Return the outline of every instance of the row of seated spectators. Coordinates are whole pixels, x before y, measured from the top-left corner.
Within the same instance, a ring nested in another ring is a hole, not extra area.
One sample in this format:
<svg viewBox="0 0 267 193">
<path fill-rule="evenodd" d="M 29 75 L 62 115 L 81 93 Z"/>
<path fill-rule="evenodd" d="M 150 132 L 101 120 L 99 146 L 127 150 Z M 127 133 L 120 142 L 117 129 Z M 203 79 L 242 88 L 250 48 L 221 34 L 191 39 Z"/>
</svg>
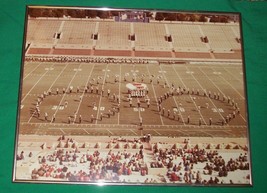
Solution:
<svg viewBox="0 0 267 193">
<path fill-rule="evenodd" d="M 203 175 L 212 175 L 215 171 L 218 177 L 227 177 L 229 172 L 233 172 L 237 170 L 249 170 L 250 167 L 248 161 L 246 152 L 244 155 L 242 154 L 236 159 L 231 158 L 227 163 L 222 156 L 220 156 L 217 150 L 211 150 L 207 151 L 204 149 L 193 148 L 189 149 L 177 148 L 159 148 L 155 147 L 153 151 L 154 155 L 155 161 L 150 163 L 151 168 L 168 168 L 167 177 L 172 181 L 182 181 L 188 183 L 192 183 L 194 179 L 195 183 L 210 183 L 202 181 L 199 171 L 196 173 L 194 170 L 194 166 L 199 163 L 207 163 L 203 169 Z M 179 159 L 183 161 L 178 164 L 174 164 L 174 161 Z M 218 178 L 209 180 L 214 182 L 219 183 Z"/>
<path fill-rule="evenodd" d="M 143 159 L 143 151 L 141 150 L 135 153 L 127 153 L 126 151 L 114 153 L 111 149 L 106 155 L 102 156 L 99 151 L 95 151 L 92 153 L 81 154 L 80 152 L 71 151 L 67 151 L 63 149 L 58 149 L 53 153 L 43 157 L 39 157 L 40 168 L 32 170 L 32 178 L 37 179 L 40 177 L 45 177 L 60 178 L 65 180 L 76 181 L 82 181 L 86 179 L 86 181 L 107 180 L 111 181 L 118 180 L 120 175 L 130 175 L 134 172 L 138 172 L 142 175 L 148 174 L 148 170 L 146 165 Z M 67 165 L 73 166 L 77 168 L 88 168 L 90 169 L 85 169 L 78 172 L 72 171 Z"/>
</svg>

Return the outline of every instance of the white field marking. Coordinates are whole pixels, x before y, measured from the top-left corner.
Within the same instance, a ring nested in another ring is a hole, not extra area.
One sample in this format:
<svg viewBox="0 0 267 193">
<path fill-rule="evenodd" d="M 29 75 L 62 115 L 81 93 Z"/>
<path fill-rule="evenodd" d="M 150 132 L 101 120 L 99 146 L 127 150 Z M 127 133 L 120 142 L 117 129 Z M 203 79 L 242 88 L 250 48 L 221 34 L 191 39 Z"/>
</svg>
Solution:
<svg viewBox="0 0 267 193">
<path fill-rule="evenodd" d="M 161 135 L 161 133 L 160 133 L 154 129 L 153 131 L 159 135 Z"/>
<path fill-rule="evenodd" d="M 182 130 L 176 130 L 176 132 L 178 132 L 188 136 L 188 134 Z M 172 131 L 173 131 L 173 130 L 172 129 Z"/>
<path fill-rule="evenodd" d="M 186 71 L 187 74 L 194 74 L 194 72 L 192 71 Z"/>
<path fill-rule="evenodd" d="M 100 111 L 104 111 L 105 109 L 105 107 L 100 107 Z"/>
<path fill-rule="evenodd" d="M 109 129 L 106 129 L 112 136 L 113 134 Z"/>
<path fill-rule="evenodd" d="M 49 71 L 46 71 L 39 79 L 33 86 L 29 91 L 23 98 L 21 101 L 21 103 L 24 101 L 29 94 L 40 81 Z M 53 66 L 56 64 L 51 65 Z"/>
<path fill-rule="evenodd" d="M 35 132 L 35 134 L 36 136 L 39 130 L 42 125 L 39 125 Z"/>
<path fill-rule="evenodd" d="M 67 87 L 68 88 L 69 88 L 71 84 L 78 72 L 79 71 L 76 71 L 69 83 Z M 67 93 L 67 90 L 62 96 L 62 97 L 58 105 L 58 107 L 62 104 L 62 102 L 65 97 Z M 55 112 L 54 113 L 55 116 L 56 114 L 59 109 L 60 108 L 57 108 Z M 79 69 L 80 67 L 82 63 L 79 65 Z M 52 123 L 52 120 L 51 121 Z"/>
<path fill-rule="evenodd" d="M 151 84 L 154 95 L 156 101 L 157 99 L 156 93 L 154 88 L 153 83 Z M 164 125 L 163 119 L 162 118 L 160 114 L 160 113 L 159 111 L 159 115 L 161 122 L 161 124 Z M 150 78 L 151 76 L 151 74 L 149 70 L 148 65 L 146 65 L 149 76 Z"/>
<path fill-rule="evenodd" d="M 144 125 L 144 127 L 148 129 L 145 130 L 154 130 L 150 128 L 156 127 L 160 129 L 158 130 L 169 131 L 173 131 L 173 128 L 177 129 L 180 131 L 179 129 L 184 129 L 188 128 L 193 129 L 192 125 Z M 234 125 L 216 126 L 214 127 L 213 125 L 213 129 L 208 129 L 211 127 L 209 126 L 205 126 L 203 125 L 202 127 L 208 128 L 204 130 L 207 131 L 215 131 L 215 128 L 219 130 L 220 130 L 223 128 L 225 129 L 222 131 L 231 131 L 230 128 L 234 128 L 232 129 L 239 128 L 247 128 L 247 126 Z M 122 128 L 124 127 L 139 128 L 135 126 L 137 125 L 131 125 L 123 124 L 119 125 L 120 127 L 116 124 L 102 124 L 101 126 L 104 128 L 108 127 L 109 128 L 111 127 L 116 128 Z M 32 125 L 40 127 L 42 126 L 46 126 L 49 124 L 47 123 L 33 123 L 21 122 L 22 125 L 29 125 L 29 123 L 32 127 Z M 70 126 L 69 124 L 65 123 L 55 123 L 52 125 L 57 126 Z M 95 127 L 92 127 L 92 124 L 79 124 L 79 126 L 88 127 L 93 128 Z M 67 127 L 63 129 L 73 129 L 75 128 L 71 128 Z M 199 126 L 195 126 L 195 128 L 199 129 Z M 57 127 L 56 129 L 58 129 Z"/>
<path fill-rule="evenodd" d="M 63 134 L 67 134 L 63 131 L 64 130 L 60 128 L 60 130 Z"/>
<path fill-rule="evenodd" d="M 121 101 L 121 94 L 120 96 L 121 90 L 121 76 L 122 78 L 121 70 L 121 66 L 120 64 L 120 69 L 119 82 L 119 101 Z M 120 110 L 118 113 L 118 126 L 120 122 L 120 120 L 119 122 L 120 118 Z"/>
<path fill-rule="evenodd" d="M 89 135 L 90 134 L 86 129 L 82 129 Z"/>
<path fill-rule="evenodd" d="M 130 129 L 130 131 L 136 135 L 138 135 L 134 130 Z"/>
<path fill-rule="evenodd" d="M 224 110 L 221 108 L 211 108 L 211 110 L 215 113 L 219 112 L 224 113 Z"/>
<path fill-rule="evenodd" d="M 105 82 L 108 70 L 108 64 L 109 66 L 108 62 L 106 65 L 104 77 L 102 80 L 103 80 L 101 89 L 98 90 L 101 90 L 100 92 L 102 92 L 102 88 L 103 90 L 104 88 Z M 101 95 L 100 98 L 98 106 L 97 114 L 95 124 L 97 124 L 100 110 L 99 111 L 100 108 L 102 97 Z"/>
<path fill-rule="evenodd" d="M 55 69 L 51 67 L 50 67 L 49 68 L 45 68 L 45 70 L 50 71 Z"/>
<path fill-rule="evenodd" d="M 67 64 L 61 71 L 59 75 L 57 77 L 53 82 L 49 88 L 48 90 L 52 88 L 52 87 L 61 75 L 66 68 L 69 64 Z M 35 115 L 36 111 L 34 111 L 28 121 L 28 124 L 34 115 Z M 60 108 L 59 106 L 58 108 Z"/>
<path fill-rule="evenodd" d="M 236 88 L 234 88 L 232 84 L 231 84 L 222 76 L 219 77 L 221 78 L 229 85 L 233 88 L 234 91 L 235 89 L 236 93 L 237 93 L 242 97 L 240 98 L 245 99 L 243 95 L 240 93 L 239 92 Z M 225 70 L 229 73 L 226 69 Z M 230 75 L 232 76 L 231 73 Z M 215 84 L 214 83 L 214 85 L 215 85 Z"/>
<path fill-rule="evenodd" d="M 133 110 L 135 112 L 140 112 L 138 111 L 144 112 L 145 110 L 145 108 L 139 107 L 134 107 Z"/>
<path fill-rule="evenodd" d="M 59 107 L 55 105 L 54 105 L 52 108 L 52 110 L 55 110 Z M 64 110 L 64 106 L 60 106 L 59 109 L 60 110 Z"/>
<path fill-rule="evenodd" d="M 208 132 L 201 130 L 199 130 L 200 132 L 205 133 L 205 134 L 210 136 L 211 137 L 215 137 L 213 135 L 208 133 Z"/>
<path fill-rule="evenodd" d="M 82 95 L 81 96 L 81 100 L 79 100 L 79 103 L 77 108 L 75 112 L 78 113 L 82 102 L 83 101 L 83 97 L 85 92 L 85 90 L 84 88 Z M 88 74 L 88 78 L 86 82 L 85 87 L 86 87 L 90 79 L 93 69 L 95 65 L 94 63 L 93 66 L 91 70 L 89 76 Z M 78 117 L 76 115 L 76 117 L 73 121 L 73 123 L 75 123 L 75 119 Z"/>
<path fill-rule="evenodd" d="M 205 90 L 200 83 L 195 77 L 195 76 L 191 74 L 191 75 L 194 79 L 199 85 L 202 89 L 203 90 Z M 213 100 L 212 100 L 208 97 L 207 97 L 209 100 L 213 105 L 216 109 L 218 109 L 216 105 L 214 104 Z M 223 119 L 224 121 L 224 118 L 222 114 L 217 110 L 217 111 L 219 114 Z M 206 75 L 201 69 L 199 70 L 204 73 Z M 220 89 L 217 90 L 220 90 L 221 94 L 222 93 Z M 208 79 L 210 80 L 209 77 Z"/>
<path fill-rule="evenodd" d="M 24 80 L 34 71 L 42 64 L 40 62 L 35 68 L 24 77 L 23 76 L 23 80 Z"/>
<path fill-rule="evenodd" d="M 185 123 L 184 119 L 180 110 L 180 108 L 178 108 L 179 106 L 177 103 L 177 102 L 174 97 L 172 97 L 174 101 L 177 108 L 179 114 L 181 118 L 184 125 L 185 125 Z M 185 87 L 185 85 L 182 80 L 178 74 L 172 64 L 173 69 L 174 68 L 175 72 L 180 79 L 184 85 Z M 164 74 L 164 78 L 168 85 L 169 85 L 169 83 L 165 75 Z M 191 99 L 194 103 L 196 107 L 197 108 L 198 108 L 191 96 L 190 97 Z M 205 120 L 203 118 L 201 114 L 201 116 L 202 118 L 205 123 L 206 124 Z M 160 70 L 162 68 L 160 64 Z"/>
<path fill-rule="evenodd" d="M 207 77 L 218 90 L 223 94 L 224 94 L 217 85 L 215 85 L 213 81 L 207 76 L 205 72 L 204 72 L 198 67 L 203 74 Z M 245 118 L 240 114 L 240 117 L 246 122 L 247 122 Z M 212 100 L 211 101 L 213 104 Z M 216 105 L 215 107 L 217 108 Z M 223 117 L 221 114 L 220 115 Z M 240 96 L 242 96 L 241 94 Z"/>
<path fill-rule="evenodd" d="M 223 132 L 227 133 L 227 134 L 231 135 L 233 134 L 227 131 L 228 130 L 223 130 Z"/>
</svg>

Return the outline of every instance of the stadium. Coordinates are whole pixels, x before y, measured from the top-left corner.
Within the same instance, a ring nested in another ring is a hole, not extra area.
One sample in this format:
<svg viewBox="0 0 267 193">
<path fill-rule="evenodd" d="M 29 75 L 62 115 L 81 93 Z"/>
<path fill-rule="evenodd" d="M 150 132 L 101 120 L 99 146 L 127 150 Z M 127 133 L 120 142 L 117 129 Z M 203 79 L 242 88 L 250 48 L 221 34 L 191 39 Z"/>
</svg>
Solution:
<svg viewBox="0 0 267 193">
<path fill-rule="evenodd" d="M 148 14 L 142 11 L 120 11 L 118 15 L 105 18 L 40 17 L 28 17 L 25 39 L 25 55 L 21 83 L 20 105 L 17 136 L 17 145 L 14 176 L 15 181 L 54 183 L 100 183 L 160 184 L 175 185 L 202 184 L 250 185 L 250 172 L 247 118 L 240 23 L 232 20 L 228 23 L 157 20 L 157 13 Z"/>
</svg>

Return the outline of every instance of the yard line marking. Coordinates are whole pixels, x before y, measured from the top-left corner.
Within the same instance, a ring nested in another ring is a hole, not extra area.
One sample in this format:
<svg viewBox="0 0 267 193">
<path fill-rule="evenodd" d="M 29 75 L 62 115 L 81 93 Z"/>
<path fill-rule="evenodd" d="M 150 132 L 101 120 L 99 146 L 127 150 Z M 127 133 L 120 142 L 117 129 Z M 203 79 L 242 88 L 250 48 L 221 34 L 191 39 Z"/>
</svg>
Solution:
<svg viewBox="0 0 267 193">
<path fill-rule="evenodd" d="M 226 82 L 241 96 L 241 98 L 245 99 L 243 95 L 239 93 L 239 91 L 235 88 L 223 77 L 222 77 L 225 81 Z M 242 81 L 238 79 L 234 77 L 236 76 L 234 76 L 225 68 L 224 67 L 225 71 L 226 71 L 233 77 L 238 81 L 242 83 L 243 85 L 243 81 Z"/>
<path fill-rule="evenodd" d="M 34 71 L 41 65 L 41 61 L 35 68 L 24 77 L 23 76 L 23 80 L 24 80 Z"/>
<path fill-rule="evenodd" d="M 122 77 L 121 70 L 121 65 L 118 66 L 120 66 L 120 70 L 119 81 L 119 101 L 121 101 L 121 95 L 120 97 L 121 89 L 121 75 Z M 119 126 L 120 114 L 120 109 L 118 112 L 118 124 Z M 120 108 L 120 107 L 119 106 L 119 108 Z"/>
<path fill-rule="evenodd" d="M 157 98 L 154 86 L 153 87 L 153 83 L 151 84 L 154 95 L 156 101 L 157 99 Z M 163 119 L 162 118 L 160 114 L 160 113 L 159 111 L 159 115 L 162 125 L 164 125 Z M 149 70 L 148 65 L 146 65 L 149 76 L 150 78 L 151 76 L 151 74 Z"/>
<path fill-rule="evenodd" d="M 200 83 L 195 77 L 194 75 L 191 75 L 194 79 L 199 85 L 202 89 L 203 90 L 205 90 Z M 208 97 L 207 97 L 211 103 L 212 103 L 216 110 L 217 109 L 218 109 L 216 105 L 214 104 L 213 100 L 212 100 Z M 224 117 L 220 112 L 221 111 L 217 111 L 224 121 L 225 118 Z M 199 70 L 207 76 L 201 69 Z M 220 89 L 219 89 L 222 94 L 223 94 Z"/>
<path fill-rule="evenodd" d="M 179 106 L 177 103 L 177 102 L 173 96 L 173 99 L 175 103 L 178 110 L 178 112 L 181 117 L 183 123 L 185 126 L 185 122 L 184 119 L 180 110 L 180 108 L 178 108 Z M 185 86 L 185 85 L 181 78 L 174 67 L 173 66 L 172 64 L 172 66 L 173 68 L 176 74 L 179 78 L 184 86 Z M 169 86 L 169 83 L 165 75 L 163 75 L 165 80 L 166 80 L 166 81 Z M 191 99 L 194 103 L 196 107 L 197 109 L 197 107 L 194 100 L 193 100 L 191 96 L 190 97 Z M 160 64 L 160 69 L 162 69 L 161 65 Z M 206 124 L 205 120 L 202 118 L 204 120 L 205 124 Z"/>
<path fill-rule="evenodd" d="M 107 74 L 109 64 L 107 63 L 106 65 L 104 77 L 102 81 L 102 87 L 100 92 L 102 92 L 102 89 L 104 89 L 105 82 Z M 97 114 L 95 124 L 97 124 L 100 110 L 101 101 L 103 96 L 100 96 L 100 99 L 98 105 Z"/>
<path fill-rule="evenodd" d="M 67 90 L 63 95 L 58 105 L 57 106 L 56 110 L 55 110 L 54 114 L 55 116 L 58 111 L 61 104 L 67 93 Z M 69 88 L 72 82 L 79 71 L 76 71 L 73 76 L 68 85 L 67 88 Z M 80 67 L 82 63 L 79 65 L 79 69 Z M 52 123 L 52 120 L 51 121 Z"/>
<path fill-rule="evenodd" d="M 21 101 L 21 103 L 24 101 L 29 94 L 40 81 L 49 71 L 46 71 L 39 79 L 32 87 L 24 97 Z M 51 65 L 53 66 L 56 64 Z"/>
<path fill-rule="evenodd" d="M 224 94 L 216 84 L 214 84 L 214 83 L 206 74 L 206 73 L 201 70 L 202 69 L 198 67 L 201 72 L 207 77 L 218 90 L 224 95 Z M 247 122 L 245 118 L 240 114 L 239 114 L 244 121 Z M 219 114 L 222 114 L 220 112 L 219 112 L 218 110 Z M 214 105 L 216 108 L 216 109 L 218 108 Z M 224 117 L 222 115 L 220 116 Z M 199 85 L 201 86 L 200 83 Z M 211 101 L 213 104 L 212 100 Z"/>
<path fill-rule="evenodd" d="M 243 96 L 237 89 L 232 86 L 234 85 L 232 85 L 223 77 L 221 77 L 226 83 L 230 85 L 233 89 L 233 90 L 237 91 L 235 92 L 238 93 L 238 96 L 239 94 L 244 101 L 245 97 L 243 97 Z M 242 119 L 246 121 L 244 117 L 240 114 Z M 229 73 L 226 69 L 225 70 Z M 231 73 L 230 75 L 232 76 Z M 239 80 L 238 79 L 238 81 L 239 81 Z"/>
<path fill-rule="evenodd" d="M 54 84 L 58 79 L 66 68 L 69 64 L 67 64 L 62 70 L 60 73 L 51 85 L 48 90 L 50 90 Z M 28 121 L 28 124 L 32 118 L 36 113 L 36 111 L 34 111 Z"/>
<path fill-rule="evenodd" d="M 83 91 L 82 95 L 78 95 L 81 97 L 81 100 L 80 100 L 77 108 L 75 112 L 78 113 L 79 110 L 82 102 L 83 100 L 84 95 L 85 91 L 85 89 L 83 89 Z M 95 65 L 95 63 L 94 63 L 89 75 L 87 80 L 85 86 L 86 87 L 90 79 L 93 69 Z M 74 124 L 77 117 L 73 120 L 73 122 Z"/>
</svg>

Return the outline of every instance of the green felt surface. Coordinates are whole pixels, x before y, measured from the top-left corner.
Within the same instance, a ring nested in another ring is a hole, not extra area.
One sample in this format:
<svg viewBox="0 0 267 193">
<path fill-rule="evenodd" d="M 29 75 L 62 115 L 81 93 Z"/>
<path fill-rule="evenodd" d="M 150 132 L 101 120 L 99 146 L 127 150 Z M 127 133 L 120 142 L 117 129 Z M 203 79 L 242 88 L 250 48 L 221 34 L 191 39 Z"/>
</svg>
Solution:
<svg viewBox="0 0 267 193">
<path fill-rule="evenodd" d="M 266 180 L 267 164 L 266 147 L 267 149 L 267 124 L 265 118 L 267 114 L 267 51 L 267 1 L 217 0 L 188 0 L 184 1 L 172 0 L 135 0 L 131 1 L 119 0 L 37 0 L 1 0 L 0 3 L 0 154 L 0 192 L 19 193 L 38 192 L 38 193 L 59 192 L 109 192 L 113 193 L 118 192 L 145 192 L 149 193 L 172 192 L 179 192 L 188 193 L 197 192 L 201 193 L 218 192 L 222 193 L 229 192 L 234 193 L 263 192 L 267 192 Z M 214 11 L 241 12 L 242 16 L 243 34 L 244 48 L 246 68 L 246 77 L 248 100 L 250 127 L 250 136 L 252 152 L 252 163 L 253 187 L 192 187 L 126 186 L 104 186 L 82 185 L 46 184 L 36 184 L 12 183 L 12 176 L 16 123 L 17 109 L 20 75 L 20 70 L 26 5 L 53 5 L 106 7 L 124 8 L 163 9 L 167 10 Z"/>
</svg>

